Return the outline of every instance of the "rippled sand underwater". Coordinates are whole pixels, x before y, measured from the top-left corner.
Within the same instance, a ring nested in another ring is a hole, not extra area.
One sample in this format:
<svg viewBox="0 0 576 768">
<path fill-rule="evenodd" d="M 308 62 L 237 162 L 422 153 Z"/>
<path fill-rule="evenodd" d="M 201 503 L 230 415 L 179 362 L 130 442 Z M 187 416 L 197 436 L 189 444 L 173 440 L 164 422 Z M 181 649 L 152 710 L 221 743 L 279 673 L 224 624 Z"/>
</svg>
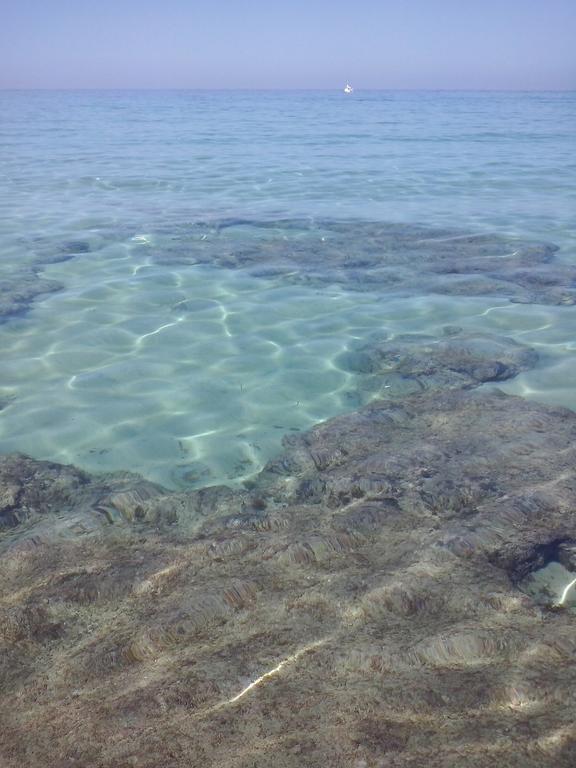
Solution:
<svg viewBox="0 0 576 768">
<path fill-rule="evenodd" d="M 74 242 L 39 241 L 35 266 L 22 286 L 14 277 L 3 283 L 1 447 L 7 453 L 0 458 L 0 602 L 1 756 L 7 766 L 55 764 L 65 766 L 353 766 L 572 766 L 575 759 L 573 593 L 564 591 L 576 574 L 576 535 L 574 531 L 576 425 L 571 388 L 576 268 L 563 261 L 554 245 L 485 232 L 345 219 L 216 218 L 146 231 L 112 231 Z"/>
</svg>

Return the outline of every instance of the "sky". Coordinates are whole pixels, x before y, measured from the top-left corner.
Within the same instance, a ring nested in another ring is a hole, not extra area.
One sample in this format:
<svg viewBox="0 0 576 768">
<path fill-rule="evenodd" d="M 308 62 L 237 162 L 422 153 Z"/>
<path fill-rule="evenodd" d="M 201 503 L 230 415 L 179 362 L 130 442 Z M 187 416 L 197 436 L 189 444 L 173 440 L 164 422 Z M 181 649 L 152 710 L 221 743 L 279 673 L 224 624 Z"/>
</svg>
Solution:
<svg viewBox="0 0 576 768">
<path fill-rule="evenodd" d="M 340 88 L 348 80 L 358 89 L 429 89 L 576 90 L 576 0 L 326 0 L 1 0 L 0 49 L 0 88 L 287 88 Z"/>
</svg>

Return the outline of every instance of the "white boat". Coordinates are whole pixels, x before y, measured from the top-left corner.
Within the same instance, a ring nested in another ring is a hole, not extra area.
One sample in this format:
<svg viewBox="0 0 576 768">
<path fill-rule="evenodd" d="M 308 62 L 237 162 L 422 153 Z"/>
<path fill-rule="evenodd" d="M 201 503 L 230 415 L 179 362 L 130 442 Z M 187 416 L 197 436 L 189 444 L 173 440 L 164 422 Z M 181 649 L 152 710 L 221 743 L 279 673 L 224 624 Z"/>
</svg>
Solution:
<svg viewBox="0 0 576 768">
<path fill-rule="evenodd" d="M 347 83 L 344 89 L 344 93 L 349 94 L 353 93 L 353 87 L 349 84 Z"/>
</svg>

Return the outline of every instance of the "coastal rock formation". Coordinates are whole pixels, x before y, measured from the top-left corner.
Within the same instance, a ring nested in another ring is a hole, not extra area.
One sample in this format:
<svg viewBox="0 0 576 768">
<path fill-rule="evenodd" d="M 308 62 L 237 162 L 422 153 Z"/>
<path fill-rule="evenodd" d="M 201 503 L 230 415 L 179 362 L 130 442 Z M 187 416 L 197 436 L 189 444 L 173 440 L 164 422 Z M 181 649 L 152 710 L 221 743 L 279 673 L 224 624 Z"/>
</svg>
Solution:
<svg viewBox="0 0 576 768">
<path fill-rule="evenodd" d="M 0 481 L 4 515 L 22 521 L 2 536 L 0 557 L 1 761 L 7 768 L 50 764 L 61 766 L 283 766 L 475 766 L 572 766 L 576 757 L 576 739 L 572 714 L 576 690 L 574 614 L 541 606 L 518 588 L 518 580 L 576 542 L 575 505 L 576 414 L 493 392 L 482 393 L 456 389 L 375 403 L 286 440 L 286 448 L 245 491 L 218 489 L 169 494 L 133 476 L 92 478 L 74 469 L 18 457 L 2 459 Z M 62 517 L 99 523 L 65 530 L 44 523 Z"/>
<path fill-rule="evenodd" d="M 111 522 L 116 518 L 124 518 L 131 522 L 138 517 L 140 504 L 164 493 L 163 489 L 131 473 L 123 472 L 91 478 L 87 473 L 73 467 L 60 465 L 50 462 L 39 462 L 20 454 L 0 456 L 0 530 L 14 528 L 25 522 L 30 526 L 49 513 L 56 513 L 64 518 L 73 518 L 75 512 L 84 517 L 86 512 L 98 515 Z"/>
<path fill-rule="evenodd" d="M 358 410 L 284 437 L 284 450 L 243 488 L 213 487 L 173 493 L 129 472 L 98 475 L 17 454 L 0 457 L 0 764 L 8 768 L 159 768 L 333 768 L 513 768 L 571 768 L 576 762 L 576 689 L 574 612 L 526 586 L 547 567 L 562 575 L 576 569 L 576 413 L 477 387 L 511 378 L 536 364 L 536 352 L 510 339 L 450 328 L 440 337 L 412 335 L 375 339 L 345 352 L 337 362 L 377 399 Z M 576 270 L 553 262 L 554 247 L 503 238 L 371 223 L 284 221 L 231 221 L 191 225 L 155 249 L 153 237 L 141 243 L 154 261 L 218 265 L 312 284 L 329 279 L 348 288 L 405 294 L 430 291 L 556 304 L 576 301 Z M 5 299 L 24 309 L 34 297 L 10 282 Z M 62 249 L 62 259 L 84 253 L 91 246 L 79 242 Z M 185 300 L 178 311 L 195 311 Z"/>
</svg>

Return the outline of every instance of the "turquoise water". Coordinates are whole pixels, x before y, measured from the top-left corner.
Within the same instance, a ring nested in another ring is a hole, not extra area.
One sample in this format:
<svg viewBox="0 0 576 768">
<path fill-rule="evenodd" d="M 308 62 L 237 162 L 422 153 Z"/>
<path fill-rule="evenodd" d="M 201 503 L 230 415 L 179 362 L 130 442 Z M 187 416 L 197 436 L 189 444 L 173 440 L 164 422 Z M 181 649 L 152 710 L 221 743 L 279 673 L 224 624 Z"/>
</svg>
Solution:
<svg viewBox="0 0 576 768">
<path fill-rule="evenodd" d="M 534 346 L 540 354 L 539 366 L 502 386 L 503 390 L 576 408 L 575 307 L 512 303 L 495 296 L 443 296 L 420 290 L 384 298 L 379 291 L 352 289 L 333 282 L 327 262 L 325 280 L 307 284 L 262 270 L 262 274 L 163 257 L 192 222 L 244 217 L 263 222 L 286 217 L 346 221 L 353 249 L 355 221 L 382 221 L 549 241 L 560 246 L 559 260 L 576 262 L 576 139 L 576 94 L 360 92 L 349 98 L 337 92 L 4 92 L 0 94 L 0 278 L 16 281 L 35 272 L 62 285 L 59 291 L 38 297 L 0 323 L 2 366 L 0 385 L 0 452 L 19 450 L 40 458 L 74 463 L 89 470 L 131 469 L 173 488 L 245 480 L 279 449 L 282 436 L 359 405 L 377 394 L 339 364 L 342 351 L 378 333 L 441 332 L 445 325 L 502 333 Z M 261 247 L 261 231 L 238 226 L 244 247 Z M 289 236 L 279 226 L 278 241 Z"/>
</svg>

